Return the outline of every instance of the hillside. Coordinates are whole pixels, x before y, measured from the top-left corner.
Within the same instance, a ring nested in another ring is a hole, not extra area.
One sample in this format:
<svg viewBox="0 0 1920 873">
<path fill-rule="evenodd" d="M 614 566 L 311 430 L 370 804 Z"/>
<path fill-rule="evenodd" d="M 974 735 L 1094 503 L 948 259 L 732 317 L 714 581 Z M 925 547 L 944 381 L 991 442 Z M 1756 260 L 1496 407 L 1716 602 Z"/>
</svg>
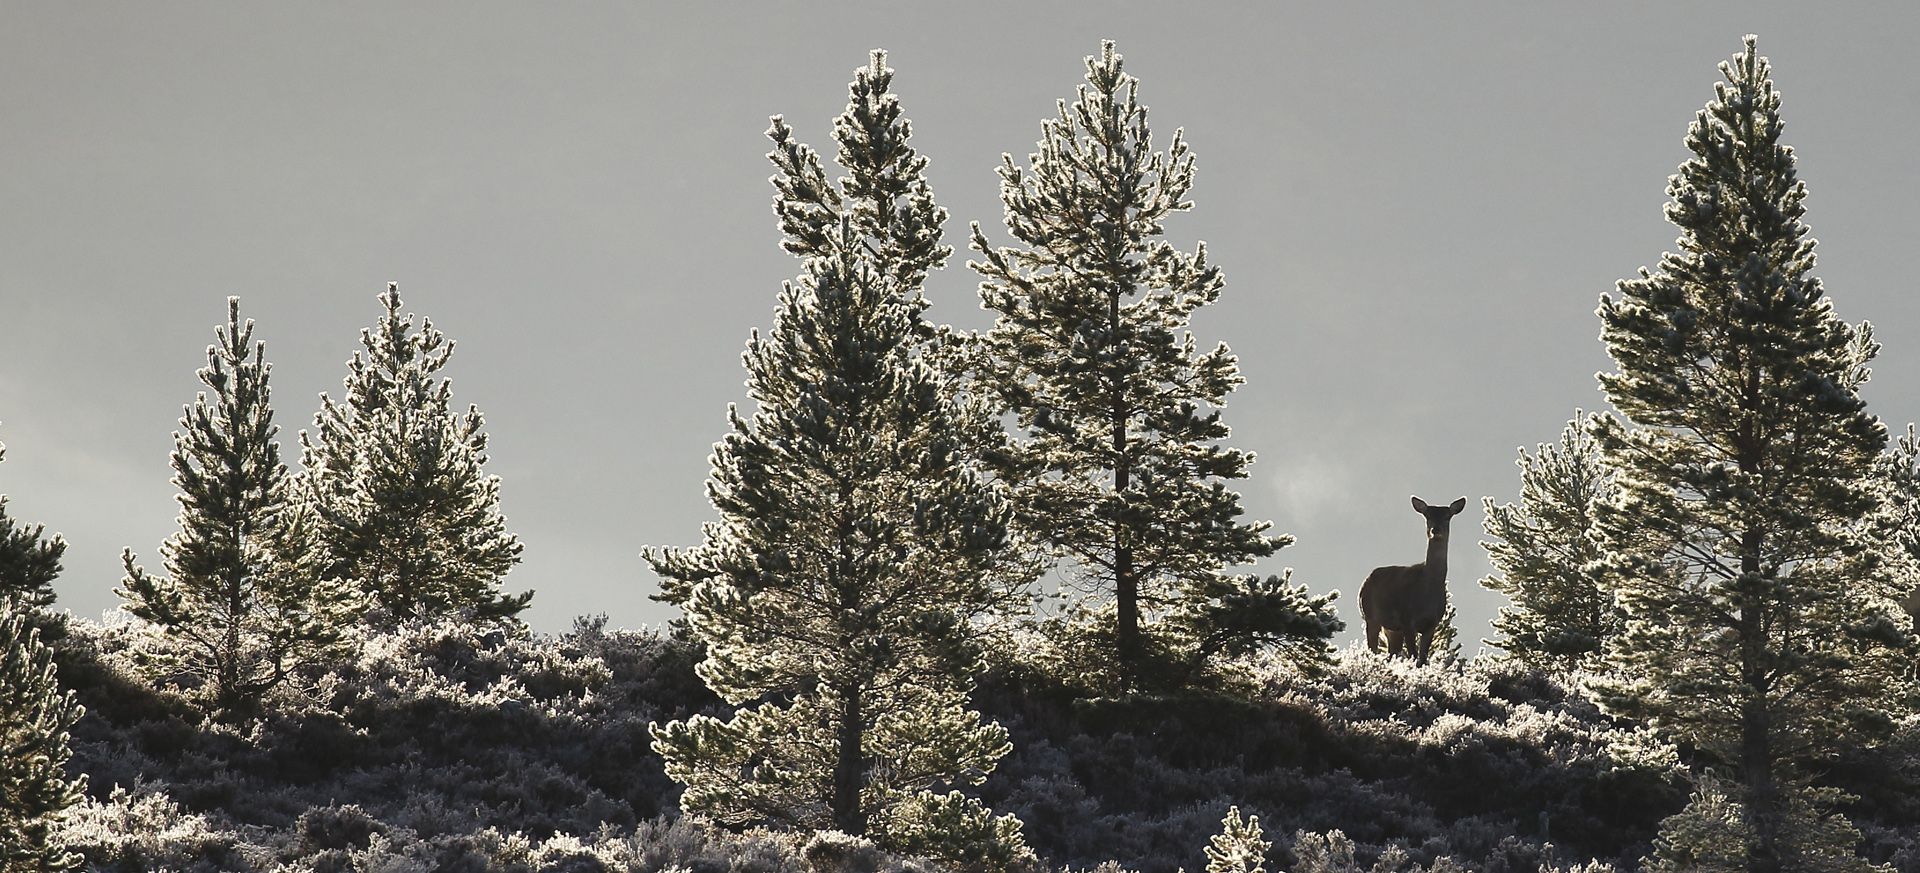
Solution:
<svg viewBox="0 0 1920 873">
<path fill-rule="evenodd" d="M 99 870 L 371 871 L 450 870 L 770 871 L 925 866 L 862 848 L 764 833 L 732 834 L 678 819 L 675 786 L 648 747 L 647 722 L 724 709 L 694 676 L 692 644 L 657 632 L 612 631 L 589 619 L 561 637 L 484 632 L 448 623 L 365 637 L 356 658 L 308 680 L 272 714 L 238 727 L 203 722 L 189 707 L 134 678 L 134 665 L 165 645 L 138 624 L 74 621 L 59 642 L 61 676 L 89 709 L 73 736 L 74 768 L 90 775 L 89 801 L 71 813 L 63 835 Z M 1272 841 L 1271 871 L 1629 869 L 1649 850 L 1657 822 L 1684 805 L 1679 757 L 1638 729 L 1609 722 L 1570 682 L 1487 660 L 1421 669 L 1348 648 L 1311 672 L 1275 662 L 1248 667 L 1242 687 L 1182 698 L 1084 700 L 1014 664 L 998 666 L 977 701 L 1013 733 L 1014 748 L 980 792 L 990 806 L 1023 819 L 1028 840 L 1053 869 L 1201 870 L 1201 848 L 1231 803 L 1259 817 Z M 1920 809 L 1908 786 L 1875 784 L 1869 775 L 1890 770 L 1867 760 L 1834 762 L 1864 800 L 1849 811 L 1868 834 L 1868 857 L 1920 871 Z"/>
</svg>

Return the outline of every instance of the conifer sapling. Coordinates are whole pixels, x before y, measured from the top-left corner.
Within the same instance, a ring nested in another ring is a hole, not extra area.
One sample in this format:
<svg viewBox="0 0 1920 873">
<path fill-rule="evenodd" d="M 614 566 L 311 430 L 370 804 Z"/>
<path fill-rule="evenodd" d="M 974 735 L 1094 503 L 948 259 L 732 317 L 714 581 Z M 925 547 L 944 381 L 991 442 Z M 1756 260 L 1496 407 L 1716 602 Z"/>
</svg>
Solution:
<svg viewBox="0 0 1920 873">
<path fill-rule="evenodd" d="M 228 324 L 216 329 L 217 343 L 207 348 L 208 365 L 196 373 L 206 389 L 186 408 L 170 459 L 180 506 L 179 531 L 160 546 L 167 575 L 155 575 L 136 564 L 132 550 L 122 552 L 126 575 L 119 590 L 128 612 L 162 626 L 178 646 L 174 662 L 201 697 L 223 716 L 244 715 L 302 664 L 322 658 L 357 614 L 358 601 L 340 581 L 314 572 L 290 535 L 297 514 L 289 511 L 290 496 L 270 401 L 269 365 L 264 358 L 264 343 L 253 342 L 253 321 L 240 319 L 238 298 L 228 298 Z"/>
</svg>

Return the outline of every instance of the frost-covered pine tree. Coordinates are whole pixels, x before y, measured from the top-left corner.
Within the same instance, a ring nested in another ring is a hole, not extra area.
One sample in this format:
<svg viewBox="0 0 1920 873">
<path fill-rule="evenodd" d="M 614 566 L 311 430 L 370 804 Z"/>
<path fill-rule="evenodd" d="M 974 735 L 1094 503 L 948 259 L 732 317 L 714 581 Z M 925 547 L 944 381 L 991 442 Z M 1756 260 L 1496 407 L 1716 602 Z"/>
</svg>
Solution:
<svg viewBox="0 0 1920 873">
<path fill-rule="evenodd" d="M 1725 79 L 1688 131 L 1689 158 L 1668 184 L 1667 219 L 1681 229 L 1677 251 L 1602 299 L 1598 312 L 1616 371 L 1599 376 L 1606 395 L 1630 424 L 1606 417 L 1594 432 L 1620 491 L 1597 512 L 1606 583 L 1616 589 L 1627 616 L 1626 630 L 1606 647 L 1613 678 L 1598 689 L 1612 711 L 1644 719 L 1721 769 L 1730 801 L 1740 808 L 1740 865 L 1754 873 L 1865 868 L 1833 833 L 1832 795 L 1817 788 L 1822 763 L 1839 744 L 1864 744 L 1889 727 L 1880 692 L 1898 669 L 1904 637 L 1894 619 L 1884 571 L 1858 531 L 1877 504 L 1871 472 L 1887 433 L 1858 395 L 1875 349 L 1869 332 L 1840 320 L 1814 274 L 1814 243 L 1804 222 L 1806 187 L 1796 177 L 1793 151 L 1781 143 L 1780 98 L 1751 36 L 1740 53 L 1720 67 Z"/>
<path fill-rule="evenodd" d="M 82 798 L 87 777 L 67 778 L 64 768 L 69 758 L 68 733 L 84 711 L 71 692 L 59 689 L 51 649 L 42 643 L 19 603 L 0 599 L 0 873 L 40 873 L 76 869 L 83 859 L 53 842 L 50 833 L 64 811 Z"/>
<path fill-rule="evenodd" d="M 1491 541 L 1482 542 L 1495 572 L 1480 581 L 1482 586 L 1507 596 L 1510 602 L 1491 623 L 1500 636 L 1489 642 L 1525 661 L 1556 670 L 1585 666 L 1598 656 L 1605 642 L 1619 634 L 1625 620 L 1610 590 L 1602 585 L 1594 564 L 1600 553 L 1594 534 L 1596 506 L 1614 498 L 1613 473 L 1605 464 L 1584 412 L 1577 411 L 1555 443 L 1540 443 L 1532 455 L 1520 449 L 1521 490 L 1519 503 L 1499 504 L 1487 497 L 1484 528 Z"/>
<path fill-rule="evenodd" d="M 323 657 L 357 615 L 358 598 L 339 581 L 303 571 L 305 557 L 286 548 L 288 487 L 270 401 L 270 365 L 264 360 L 264 343 L 253 342 L 253 321 L 240 319 L 238 298 L 229 297 L 227 325 L 216 329 L 217 343 L 207 348 L 208 365 L 196 373 L 206 388 L 185 411 L 170 460 L 180 503 L 179 530 L 160 547 L 167 575 L 154 575 L 136 564 L 131 548 L 122 553 L 126 576 L 119 591 L 128 612 L 159 625 L 178 643 L 172 662 L 216 712 L 228 716 L 244 714 L 302 664 Z"/>
<path fill-rule="evenodd" d="M 6 495 L 0 495 L 0 601 L 9 600 L 33 607 L 43 607 L 52 603 L 54 596 L 51 585 L 61 570 L 61 559 L 67 545 L 60 535 L 46 538 L 43 525 L 27 525 L 16 520 L 6 512 Z M 5 446 L 0 443 L 0 461 L 5 459 Z"/>
<path fill-rule="evenodd" d="M 304 496 L 314 513 L 315 535 L 325 551 L 329 573 L 359 585 L 386 621 L 464 611 L 481 620 L 511 619 L 528 606 L 533 592 L 503 594 L 500 581 L 519 560 L 523 544 L 508 531 L 499 507 L 499 478 L 484 472 L 488 440 L 480 410 L 470 405 L 463 414 L 452 406 L 450 380 L 436 375 L 448 364 L 455 344 L 424 318 L 416 331 L 413 313 L 404 314 L 396 283 L 379 296 L 383 311 L 376 325 L 361 332 L 362 349 L 349 360 L 343 400 L 336 402 L 323 394 L 313 434 L 302 431 Z"/>
<path fill-rule="evenodd" d="M 920 281 L 949 254 L 938 242 L 943 212 L 934 207 L 880 53 L 851 85 L 851 100 L 834 127 L 846 178 L 834 187 L 814 157 L 778 118 L 773 126 L 776 204 L 789 249 L 804 258 L 804 273 L 782 289 L 773 331 L 752 336 L 744 356 L 753 414 L 730 413 L 731 431 L 715 448 L 707 491 L 720 519 L 705 526 L 703 544 L 685 550 L 650 550 L 645 556 L 662 578 L 661 599 L 680 605 L 708 653 L 697 669 L 709 687 L 740 708 L 729 720 L 700 716 L 653 727 L 654 744 L 671 776 L 684 784 L 683 810 L 728 824 L 840 830 L 900 851 L 1003 867 L 1027 856 L 1016 819 L 992 814 L 956 788 L 979 784 L 1008 749 L 1007 732 L 969 709 L 967 697 L 981 663 L 972 623 L 1005 595 L 997 586 L 1015 556 L 1007 545 L 1008 509 L 998 490 L 972 473 L 941 378 L 921 360 Z"/>
<path fill-rule="evenodd" d="M 1189 255 L 1162 239 L 1166 217 L 1188 209 L 1195 162 L 1180 130 L 1164 152 L 1154 150 L 1145 108 L 1111 41 L 1087 61 L 1087 81 L 1072 104 L 1062 101 L 1025 170 L 1006 155 L 999 170 L 1007 228 L 1023 247 L 993 247 L 975 224 L 971 237 L 984 305 L 999 316 L 984 338 L 980 388 L 1016 419 L 1019 432 L 1004 451 L 991 453 L 999 476 L 1012 484 L 1020 527 L 1045 545 L 1082 596 L 1053 627 L 1069 673 L 1112 689 L 1176 683 L 1189 679 L 1213 657 L 1294 640 L 1317 646 L 1341 626 L 1326 597 L 1313 597 L 1282 579 L 1227 575 L 1222 569 L 1266 557 L 1292 541 L 1263 522 L 1242 523 L 1239 495 L 1226 484 L 1245 477 L 1253 455 L 1221 444 L 1230 432 L 1219 416 L 1227 394 L 1242 382 L 1234 356 L 1224 344 L 1200 353 L 1187 326 L 1193 311 L 1217 299 L 1224 280 L 1203 246 Z"/>
<path fill-rule="evenodd" d="M 1249 816 L 1243 819 L 1237 806 L 1232 806 L 1222 821 L 1222 832 L 1210 838 L 1204 852 L 1208 862 L 1206 868 L 1207 873 L 1265 873 L 1265 856 L 1273 844 L 1264 838 L 1257 816 Z"/>
</svg>

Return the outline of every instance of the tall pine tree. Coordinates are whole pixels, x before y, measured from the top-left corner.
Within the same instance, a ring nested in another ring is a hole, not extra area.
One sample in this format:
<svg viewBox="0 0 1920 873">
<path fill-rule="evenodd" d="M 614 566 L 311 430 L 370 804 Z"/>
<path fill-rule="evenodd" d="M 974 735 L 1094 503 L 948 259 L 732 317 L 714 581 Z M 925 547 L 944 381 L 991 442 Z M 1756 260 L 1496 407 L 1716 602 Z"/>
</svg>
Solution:
<svg viewBox="0 0 1920 873">
<path fill-rule="evenodd" d="M 0 600 L 10 600 L 32 607 L 43 607 L 52 603 L 54 596 L 51 585 L 61 570 L 61 559 L 66 547 L 64 539 L 57 534 L 50 539 L 45 537 L 43 525 L 25 525 L 7 514 L 5 495 L 0 495 Z M 5 446 L 0 444 L 0 461 L 5 459 Z"/>
<path fill-rule="evenodd" d="M 344 398 L 337 403 L 323 394 L 312 437 L 302 431 L 304 496 L 314 513 L 314 536 L 325 551 L 328 572 L 359 585 L 387 622 L 448 612 L 467 612 L 482 620 L 513 618 L 530 604 L 532 591 L 510 596 L 500 590 L 501 579 L 519 560 L 523 545 L 507 529 L 499 508 L 499 478 L 483 472 L 488 441 L 480 411 L 471 404 L 463 414 L 453 408 L 450 379 L 436 376 L 449 361 L 455 345 L 426 318 L 416 331 L 413 314 L 404 314 L 396 283 L 379 296 L 384 311 L 374 327 L 361 331 L 362 350 L 349 359 Z"/>
<path fill-rule="evenodd" d="M 1068 619 L 1055 624 L 1071 673 L 1110 689 L 1179 683 L 1218 656 L 1299 640 L 1316 647 L 1341 626 L 1326 597 L 1314 598 L 1282 579 L 1227 575 L 1223 569 L 1272 555 L 1292 537 L 1268 534 L 1269 523 L 1240 523 L 1240 498 L 1225 483 L 1246 477 L 1252 454 L 1220 444 L 1229 434 L 1218 410 L 1241 380 L 1235 358 L 1224 344 L 1201 354 L 1186 327 L 1195 310 L 1218 299 L 1224 280 L 1202 247 L 1189 255 L 1162 239 L 1164 220 L 1188 208 L 1195 161 L 1180 130 L 1164 152 L 1154 150 L 1145 108 L 1110 41 L 1087 61 L 1087 85 L 1048 122 L 1027 170 L 1005 155 L 999 171 L 1007 228 L 1025 247 L 994 248 L 975 225 L 971 236 L 984 305 L 999 316 L 984 340 L 980 388 L 1016 419 L 1020 432 L 1005 451 L 991 453 L 999 476 L 1012 483 L 1020 527 L 1044 544 L 1086 598 L 1070 605 Z"/>
<path fill-rule="evenodd" d="M 240 320 L 238 298 L 228 298 L 229 323 L 216 329 L 217 343 L 207 348 L 208 365 L 196 373 L 206 388 L 185 411 L 170 460 L 180 503 L 179 530 L 160 547 L 168 575 L 155 576 L 136 564 L 132 550 L 122 553 L 127 574 L 119 591 L 130 613 L 163 626 L 179 646 L 175 664 L 215 711 L 226 716 L 244 715 L 302 664 L 322 657 L 357 615 L 357 598 L 336 580 L 305 572 L 305 556 L 290 548 L 287 480 L 270 403 L 270 366 L 264 359 L 264 343 L 253 342 L 253 322 Z"/>
<path fill-rule="evenodd" d="M 1834 828 L 1852 832 L 1830 808 L 1837 796 L 1818 787 L 1821 761 L 1841 743 L 1864 743 L 1889 727 L 1879 694 L 1896 670 L 1903 641 L 1885 594 L 1887 577 L 1857 531 L 1877 506 L 1870 473 L 1887 435 L 1858 395 L 1875 348 L 1869 334 L 1837 319 L 1814 271 L 1814 242 L 1804 222 L 1806 187 L 1796 178 L 1793 150 L 1781 143 L 1780 97 L 1751 36 L 1740 53 L 1720 67 L 1725 80 L 1695 120 L 1685 141 L 1693 154 L 1670 181 L 1666 218 L 1681 229 L 1678 250 L 1601 300 L 1602 337 L 1618 369 L 1599 378 L 1614 407 L 1632 423 L 1604 418 L 1595 433 L 1608 465 L 1617 470 L 1619 494 L 1597 512 L 1605 573 L 1627 613 L 1627 630 L 1607 647 L 1614 678 L 1599 690 L 1615 712 L 1643 718 L 1720 768 L 1739 820 L 1712 838 L 1737 847 L 1741 865 L 1754 873 L 1863 868 Z M 1669 842 L 1667 861 L 1682 862 L 1688 847 Z"/>
<path fill-rule="evenodd" d="M 905 852 L 1004 866 L 1026 855 L 1015 819 L 994 816 L 956 788 L 981 782 L 1008 748 L 1007 732 L 969 709 L 966 697 L 981 666 L 973 622 L 1005 596 L 998 586 L 1015 557 L 1007 546 L 1007 507 L 997 490 L 971 473 L 941 379 L 922 361 L 921 282 L 950 252 L 938 242 L 945 213 L 934 205 L 879 52 L 852 82 L 850 103 L 834 126 L 845 179 L 829 184 L 817 156 L 774 119 L 775 207 L 790 250 L 804 259 L 804 273 L 783 289 L 774 330 L 751 338 L 745 356 L 753 415 L 730 414 L 732 430 L 715 448 L 708 493 L 721 518 L 705 527 L 705 543 L 686 550 L 650 550 L 645 557 L 663 578 L 661 598 L 680 605 L 708 652 L 698 671 L 710 687 L 740 708 L 730 720 L 698 716 L 652 729 L 669 774 L 686 785 L 682 808 L 723 822 L 845 831 Z"/>
<path fill-rule="evenodd" d="M 1499 504 L 1487 497 L 1484 529 L 1492 541 L 1482 542 L 1495 572 L 1480 581 L 1482 586 L 1507 596 L 1510 602 L 1491 623 L 1500 636 L 1491 643 L 1528 662 L 1552 669 L 1568 669 L 1588 665 L 1598 656 L 1605 642 L 1619 634 L 1625 620 L 1610 590 L 1602 584 L 1594 564 L 1600 553 L 1594 535 L 1596 506 L 1611 500 L 1615 491 L 1612 472 L 1606 465 L 1582 412 L 1577 411 L 1554 444 L 1540 443 L 1533 454 L 1520 450 L 1521 491 L 1519 503 Z"/>
<path fill-rule="evenodd" d="M 0 599 L 0 873 L 47 873 L 78 868 L 83 858 L 52 842 L 51 831 L 62 812 L 83 798 L 86 776 L 66 777 L 65 766 L 69 758 L 69 732 L 84 711 L 71 692 L 59 689 L 51 649 L 41 642 L 20 603 Z"/>
</svg>

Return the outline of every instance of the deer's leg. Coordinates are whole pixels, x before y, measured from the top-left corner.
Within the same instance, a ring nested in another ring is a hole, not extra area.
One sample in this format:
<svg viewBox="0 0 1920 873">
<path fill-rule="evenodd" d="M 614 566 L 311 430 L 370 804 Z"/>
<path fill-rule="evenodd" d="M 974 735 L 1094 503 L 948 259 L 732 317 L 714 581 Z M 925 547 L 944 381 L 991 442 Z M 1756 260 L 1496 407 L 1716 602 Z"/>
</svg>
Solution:
<svg viewBox="0 0 1920 873">
<path fill-rule="evenodd" d="M 1405 648 L 1405 634 L 1397 629 L 1386 629 L 1386 635 L 1389 656 L 1397 657 L 1402 655 Z"/>
<path fill-rule="evenodd" d="M 1367 647 L 1370 652 L 1377 652 L 1381 651 L 1380 633 L 1381 629 L 1378 622 L 1368 614 L 1365 618 L 1365 624 Z"/>
<path fill-rule="evenodd" d="M 1417 649 L 1416 660 L 1419 665 L 1423 666 L 1427 664 L 1434 636 L 1435 631 L 1430 629 L 1417 633 L 1415 648 Z"/>
</svg>

